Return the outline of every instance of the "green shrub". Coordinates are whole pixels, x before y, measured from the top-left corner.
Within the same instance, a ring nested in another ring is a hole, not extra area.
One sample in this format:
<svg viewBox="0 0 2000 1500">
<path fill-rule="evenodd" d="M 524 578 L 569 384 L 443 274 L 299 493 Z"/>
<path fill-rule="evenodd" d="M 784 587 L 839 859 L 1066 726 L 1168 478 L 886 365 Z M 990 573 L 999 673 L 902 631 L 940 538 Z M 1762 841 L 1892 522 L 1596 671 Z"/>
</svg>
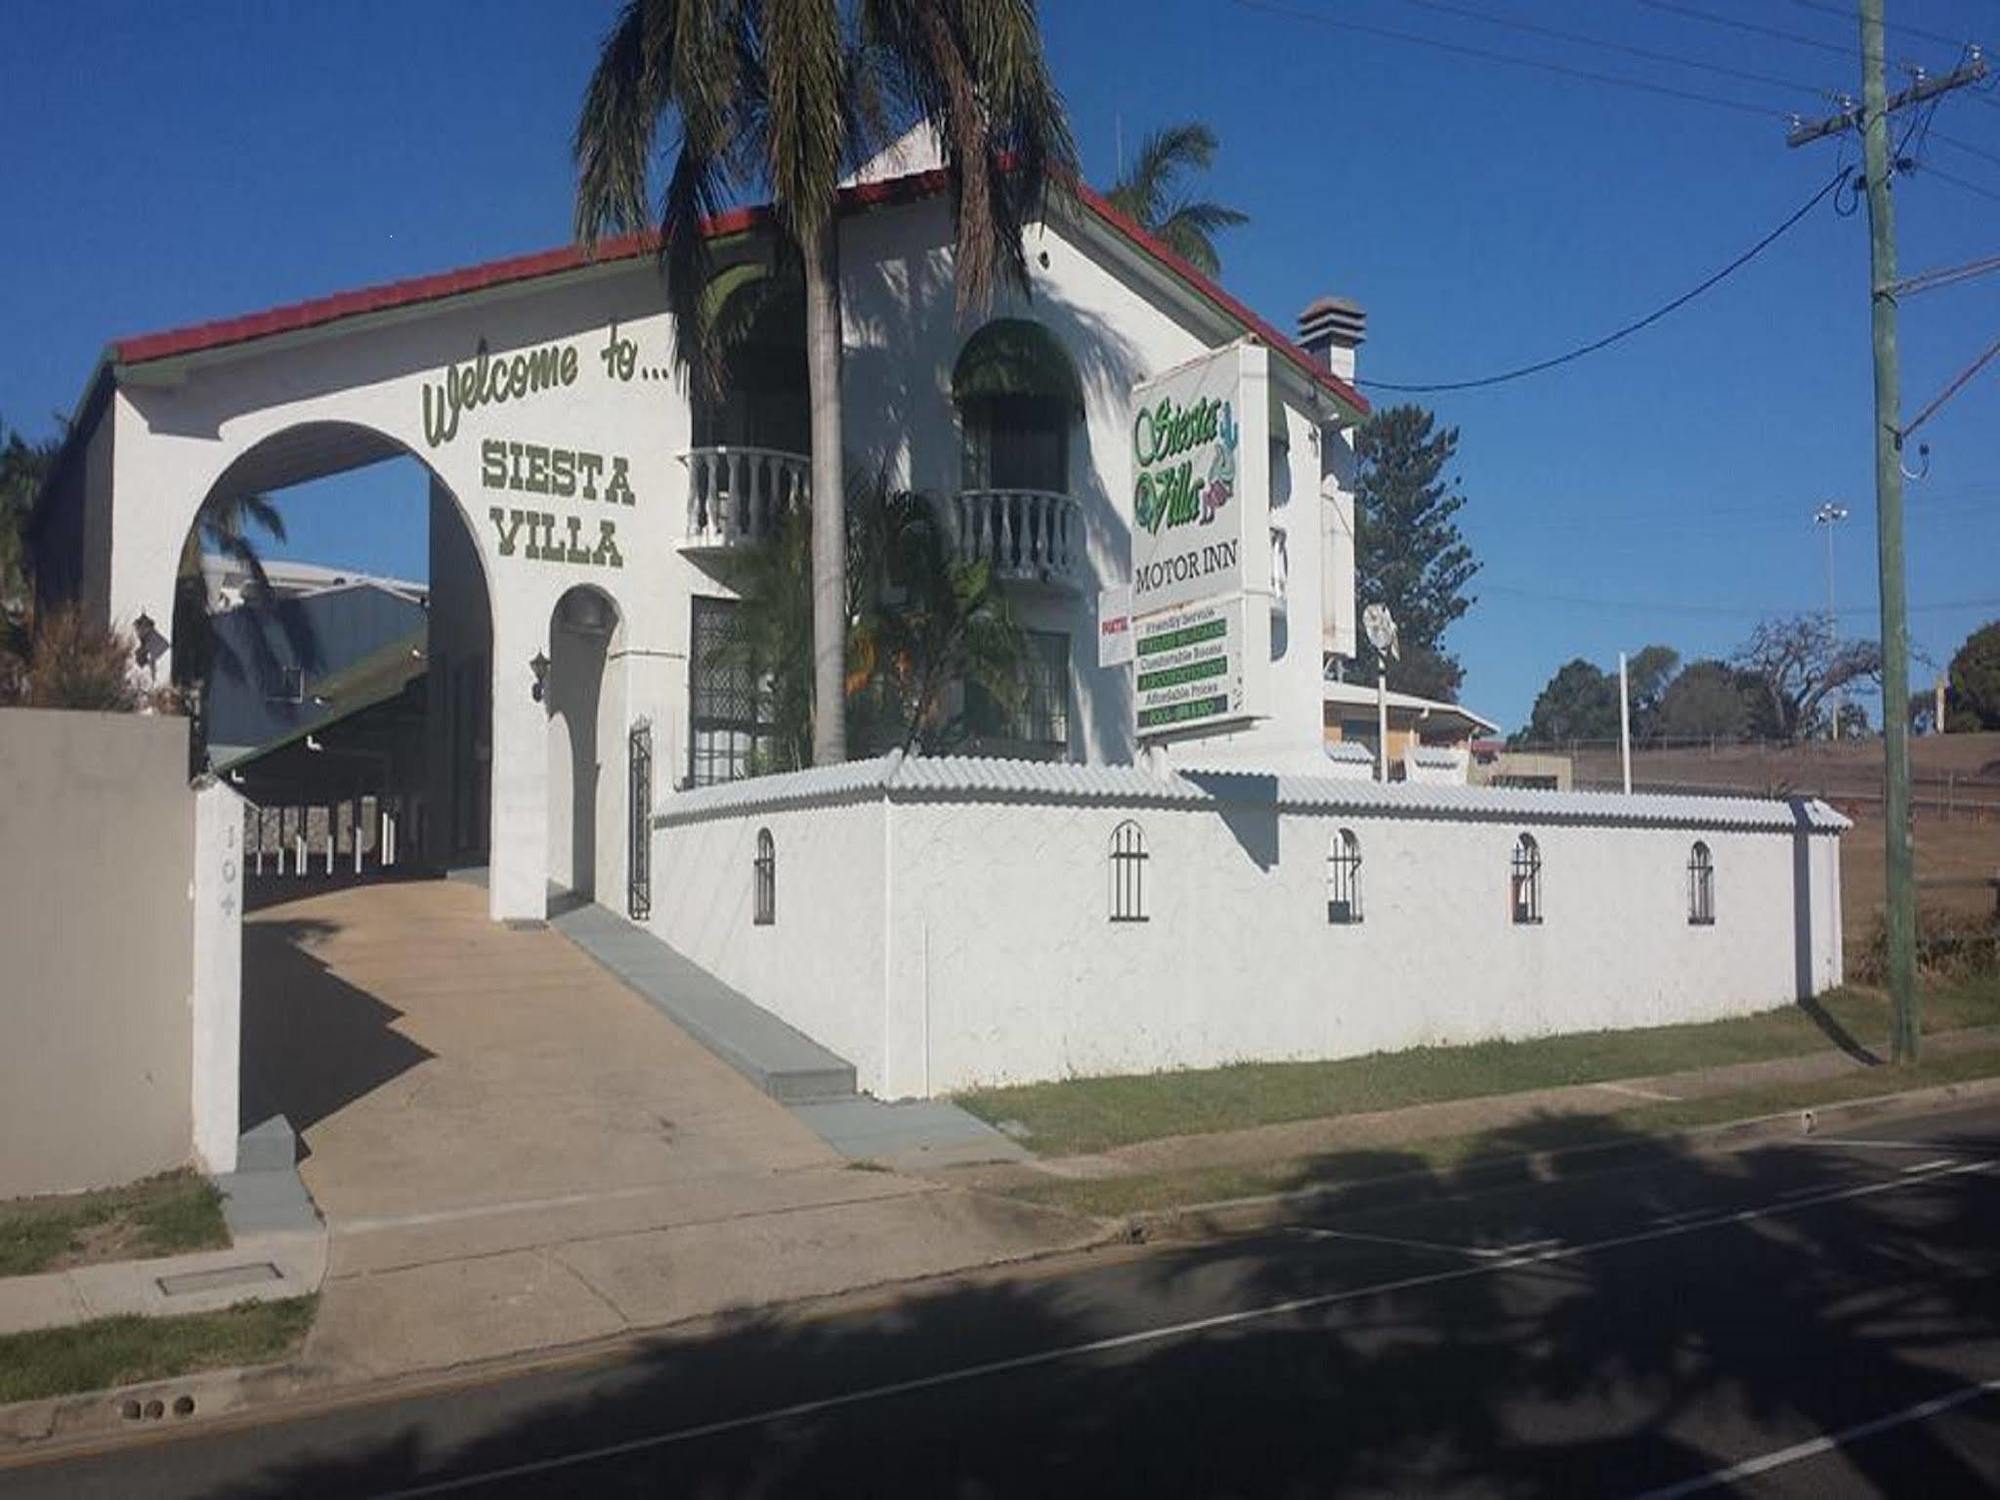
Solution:
<svg viewBox="0 0 2000 1500">
<path fill-rule="evenodd" d="M 2000 920 L 1991 914 L 1977 915 L 1922 907 L 1917 914 L 1916 960 L 1919 977 L 1927 981 L 1955 981 L 2000 973 Z M 1864 984 L 1879 985 L 1886 983 L 1888 972 L 1886 924 L 1879 924 L 1853 961 L 1851 977 Z"/>
</svg>

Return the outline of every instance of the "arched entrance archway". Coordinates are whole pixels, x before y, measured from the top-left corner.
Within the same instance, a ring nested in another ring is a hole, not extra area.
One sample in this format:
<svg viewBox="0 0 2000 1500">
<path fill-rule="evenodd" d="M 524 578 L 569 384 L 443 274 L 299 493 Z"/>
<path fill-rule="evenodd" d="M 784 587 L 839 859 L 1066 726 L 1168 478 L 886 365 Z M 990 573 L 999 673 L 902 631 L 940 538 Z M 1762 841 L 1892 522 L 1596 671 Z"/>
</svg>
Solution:
<svg viewBox="0 0 2000 1500">
<path fill-rule="evenodd" d="M 382 864 L 392 836 L 383 811 L 393 806 L 397 864 L 435 869 L 487 863 L 492 821 L 492 612 L 483 556 L 455 493 L 426 461 L 395 438 L 351 421 L 318 421 L 280 429 L 244 449 L 208 487 L 176 557 L 172 635 L 165 669 L 186 686 L 197 715 L 194 756 L 263 808 L 285 808 L 274 829 L 252 827 L 274 869 L 282 858 L 295 871 L 301 836 L 326 866 L 357 872 L 364 854 Z M 283 539 L 256 523 L 273 499 L 282 519 L 291 501 L 293 524 L 331 497 L 313 492 L 314 481 L 399 462 L 410 494 L 404 555 L 424 558 L 421 578 L 296 557 Z"/>
<path fill-rule="evenodd" d="M 548 715 L 548 853 L 550 881 L 576 899 L 594 899 L 598 890 L 616 891 L 623 866 L 623 779 L 619 773 L 624 707 L 621 676 L 615 665 L 622 660 L 623 618 L 612 596 L 594 585 L 579 584 L 562 593 L 552 610 L 542 696 Z"/>
</svg>

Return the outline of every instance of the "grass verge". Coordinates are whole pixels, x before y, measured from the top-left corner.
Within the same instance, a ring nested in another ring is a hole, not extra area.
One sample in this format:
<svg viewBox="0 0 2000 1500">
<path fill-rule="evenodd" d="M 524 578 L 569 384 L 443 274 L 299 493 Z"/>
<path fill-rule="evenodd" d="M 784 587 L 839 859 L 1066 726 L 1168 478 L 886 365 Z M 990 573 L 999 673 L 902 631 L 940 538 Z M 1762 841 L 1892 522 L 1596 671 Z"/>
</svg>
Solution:
<svg viewBox="0 0 2000 1500">
<path fill-rule="evenodd" d="M 1895 1070 L 1871 1069 L 1816 1082 L 1767 1087 L 1730 1094 L 1591 1115 L 1545 1116 L 1495 1131 L 1409 1142 L 1390 1150 L 1372 1149 L 1255 1164 L 1097 1179 L 1042 1178 L 1003 1189 L 1007 1196 L 1069 1211 L 1103 1217 L 1316 1189 L 1355 1186 L 1412 1175 L 1437 1177 L 1441 1186 L 1528 1153 L 1589 1146 L 1603 1148 L 1609 1157 L 1622 1148 L 1658 1151 L 1661 1141 L 1677 1132 L 1891 1093 L 2000 1075 L 2000 1051 L 1975 1051 Z"/>
<path fill-rule="evenodd" d="M 183 1169 L 117 1188 L 86 1193 L 0 1202 L 0 1276 L 15 1276 L 113 1260 L 145 1258 L 230 1245 L 217 1189 L 197 1173 Z"/>
<path fill-rule="evenodd" d="M 0 1403 L 37 1399 L 170 1377 L 199 1370 L 271 1362 L 297 1350 L 311 1324 L 317 1305 L 316 1295 L 275 1301 L 238 1304 L 222 1311 L 161 1318 L 127 1315 L 66 1327 L 0 1336 Z"/>
<path fill-rule="evenodd" d="M 955 1101 L 1044 1156 L 1090 1153 L 1171 1135 L 1200 1134 L 1551 1087 L 1601 1082 L 1817 1052 L 1839 1043 L 1883 1051 L 1888 1032 L 1888 1004 L 1880 992 L 1848 987 L 1821 997 L 1811 1008 L 1795 1005 L 1732 1020 L 1404 1051 L 1329 1062 L 1249 1064 L 1130 1077 L 1094 1078 L 966 1092 Z M 2000 979 L 1988 978 L 1935 987 L 1925 998 L 1926 1030 L 1935 1032 L 2000 1022 Z"/>
</svg>

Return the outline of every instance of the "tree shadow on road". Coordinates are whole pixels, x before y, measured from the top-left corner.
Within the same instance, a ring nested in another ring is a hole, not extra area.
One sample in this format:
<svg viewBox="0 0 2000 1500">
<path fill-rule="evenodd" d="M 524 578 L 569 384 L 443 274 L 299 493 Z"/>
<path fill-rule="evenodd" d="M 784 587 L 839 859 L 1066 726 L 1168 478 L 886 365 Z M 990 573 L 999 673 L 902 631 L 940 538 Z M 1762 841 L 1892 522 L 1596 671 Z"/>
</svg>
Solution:
<svg viewBox="0 0 2000 1500">
<path fill-rule="evenodd" d="M 1301 1174 L 1302 1186 L 1368 1171 L 1374 1183 L 1331 1193 L 1297 1220 L 1253 1235 L 1113 1253 L 1083 1273 L 964 1283 L 910 1295 L 881 1312 L 815 1321 L 751 1310 L 700 1333 L 649 1342 L 620 1373 L 557 1372 L 458 1398 L 452 1429 L 434 1429 L 416 1408 L 394 1433 L 357 1445 L 326 1429 L 327 1451 L 224 1492 L 237 1498 L 392 1492 L 449 1476 L 512 1471 L 478 1493 L 520 1495 L 1056 1494 L 1318 1495 L 1332 1493 L 1635 1494 L 1908 1406 L 1975 1379 L 1950 1364 L 1969 1346 L 2000 1340 L 1990 1178 L 1866 1173 L 1838 1155 L 1766 1149 L 1708 1157 L 1575 1117 L 1513 1125 L 1481 1141 L 1468 1166 L 1444 1168 L 1394 1151 L 1326 1157 Z M 1894 1473 L 1865 1441 L 1842 1450 L 1849 1477 L 1881 1490 L 1974 1491 L 1991 1481 L 1934 1427 L 1900 1432 Z M 551 1457 L 623 1444 L 617 1456 L 544 1469 Z M 1583 1135 L 1601 1150 L 1556 1158 L 1535 1154 Z M 1968 1406 L 1954 1430 L 1976 1421 L 1994 1439 L 1991 1414 Z"/>
</svg>

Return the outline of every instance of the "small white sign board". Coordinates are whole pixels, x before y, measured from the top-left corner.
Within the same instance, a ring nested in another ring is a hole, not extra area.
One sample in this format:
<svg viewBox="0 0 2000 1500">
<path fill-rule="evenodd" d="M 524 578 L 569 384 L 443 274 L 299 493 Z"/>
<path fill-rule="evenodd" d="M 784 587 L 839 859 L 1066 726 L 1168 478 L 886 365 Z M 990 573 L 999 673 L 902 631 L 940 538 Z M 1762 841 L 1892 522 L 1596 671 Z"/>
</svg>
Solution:
<svg viewBox="0 0 2000 1500">
<path fill-rule="evenodd" d="M 1131 611 L 1131 588 L 1125 584 L 1104 589 L 1100 594 L 1098 616 L 1098 664 L 1101 669 L 1129 665 L 1134 659 Z"/>
</svg>

